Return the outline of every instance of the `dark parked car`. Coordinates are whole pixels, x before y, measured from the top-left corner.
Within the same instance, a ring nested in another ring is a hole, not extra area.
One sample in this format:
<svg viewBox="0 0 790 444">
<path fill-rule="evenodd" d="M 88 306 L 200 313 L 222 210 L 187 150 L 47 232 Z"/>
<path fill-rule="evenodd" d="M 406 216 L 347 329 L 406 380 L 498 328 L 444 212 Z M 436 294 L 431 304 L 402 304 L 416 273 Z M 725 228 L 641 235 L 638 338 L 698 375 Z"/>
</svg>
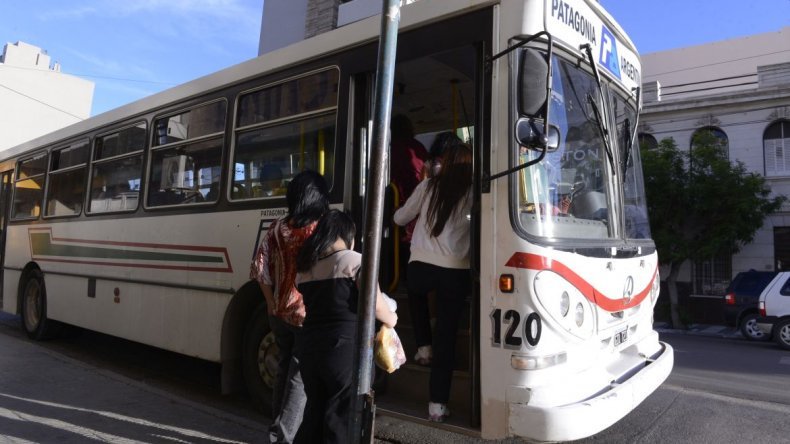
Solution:
<svg viewBox="0 0 790 444">
<path fill-rule="evenodd" d="M 756 327 L 756 319 L 759 315 L 758 310 L 758 302 L 761 293 L 777 274 L 776 272 L 771 272 L 750 270 L 750 271 L 738 273 L 728 287 L 724 299 L 724 317 L 727 325 L 739 328 L 745 338 L 757 341 L 768 340 L 769 336 Z"/>
</svg>

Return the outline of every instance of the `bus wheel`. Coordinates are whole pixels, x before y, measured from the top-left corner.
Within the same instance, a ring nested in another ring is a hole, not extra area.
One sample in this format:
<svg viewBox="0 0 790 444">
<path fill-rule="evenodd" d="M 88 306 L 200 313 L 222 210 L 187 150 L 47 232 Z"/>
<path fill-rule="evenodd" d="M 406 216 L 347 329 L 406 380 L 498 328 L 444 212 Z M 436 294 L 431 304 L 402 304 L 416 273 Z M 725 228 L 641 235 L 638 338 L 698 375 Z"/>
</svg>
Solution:
<svg viewBox="0 0 790 444">
<path fill-rule="evenodd" d="M 244 376 L 247 389 L 254 403 L 262 410 L 267 413 L 271 412 L 272 392 L 277 374 L 279 351 L 275 341 L 274 335 L 269 326 L 267 310 L 265 305 L 261 305 L 255 312 L 247 326 L 245 331 L 242 357 Z"/>
<path fill-rule="evenodd" d="M 60 324 L 47 318 L 47 303 L 43 275 L 39 270 L 32 270 L 27 276 L 23 289 L 21 310 L 22 314 L 21 319 L 24 330 L 31 339 L 40 340 L 51 338 L 56 334 Z"/>
</svg>

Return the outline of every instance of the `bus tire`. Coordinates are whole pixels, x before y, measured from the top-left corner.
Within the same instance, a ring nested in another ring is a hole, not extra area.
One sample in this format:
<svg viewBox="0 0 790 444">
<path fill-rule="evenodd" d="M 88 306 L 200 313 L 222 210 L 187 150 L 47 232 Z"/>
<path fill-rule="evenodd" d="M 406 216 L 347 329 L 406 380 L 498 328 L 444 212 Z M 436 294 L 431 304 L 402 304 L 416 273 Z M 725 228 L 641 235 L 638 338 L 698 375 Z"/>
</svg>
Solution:
<svg viewBox="0 0 790 444">
<path fill-rule="evenodd" d="M 29 338 L 36 340 L 43 340 L 53 338 L 60 329 L 61 324 L 56 321 L 50 320 L 47 316 L 47 300 L 43 274 L 40 270 L 36 269 L 27 272 L 21 296 L 21 315 L 22 326 Z"/>
<path fill-rule="evenodd" d="M 254 404 L 265 413 L 271 414 L 273 388 L 277 374 L 277 361 L 280 354 L 274 339 L 274 334 L 269 326 L 267 309 L 265 304 L 261 304 L 255 311 L 246 327 L 243 341 L 242 364 L 245 382 L 248 392 Z"/>
</svg>

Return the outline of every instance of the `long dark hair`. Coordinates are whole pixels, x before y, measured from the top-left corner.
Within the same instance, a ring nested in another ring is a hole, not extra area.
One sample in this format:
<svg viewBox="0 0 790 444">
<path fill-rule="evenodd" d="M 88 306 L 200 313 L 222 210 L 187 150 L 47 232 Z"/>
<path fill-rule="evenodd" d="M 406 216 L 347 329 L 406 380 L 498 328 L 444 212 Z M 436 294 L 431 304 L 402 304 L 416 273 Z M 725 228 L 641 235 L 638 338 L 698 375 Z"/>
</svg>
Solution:
<svg viewBox="0 0 790 444">
<path fill-rule="evenodd" d="M 329 195 L 327 183 L 323 177 L 317 172 L 310 170 L 304 170 L 293 177 L 288 186 L 286 195 L 286 199 L 288 207 L 288 214 L 287 218 L 291 225 L 297 227 L 303 227 L 321 218 L 329 209 Z"/>
<path fill-rule="evenodd" d="M 443 157 L 445 151 L 451 146 L 463 144 L 463 141 L 452 131 L 448 131 L 437 134 L 430 148 L 429 153 L 432 158 Z"/>
<path fill-rule="evenodd" d="M 355 225 L 350 215 L 340 210 L 332 209 L 327 212 L 319 221 L 314 232 L 304 243 L 296 258 L 296 269 L 300 272 L 305 272 L 312 268 L 321 257 L 329 252 L 330 248 L 339 237 L 345 242 L 347 249 L 351 247 L 356 231 Z"/>
<path fill-rule="evenodd" d="M 465 198 L 472 183 L 472 149 L 467 145 L 462 143 L 448 146 L 443 154 L 442 168 L 437 176 L 431 179 L 427 191 L 430 197 L 426 223 L 433 237 L 438 237 L 442 232 L 448 220 L 461 202 Z"/>
</svg>

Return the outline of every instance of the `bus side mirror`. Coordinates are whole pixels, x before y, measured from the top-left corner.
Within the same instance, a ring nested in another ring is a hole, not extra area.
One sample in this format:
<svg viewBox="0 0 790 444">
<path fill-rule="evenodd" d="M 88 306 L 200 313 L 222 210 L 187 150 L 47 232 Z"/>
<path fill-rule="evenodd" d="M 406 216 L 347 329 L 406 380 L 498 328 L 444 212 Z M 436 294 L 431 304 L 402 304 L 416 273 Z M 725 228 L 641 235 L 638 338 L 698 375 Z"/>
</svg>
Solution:
<svg viewBox="0 0 790 444">
<path fill-rule="evenodd" d="M 549 152 L 555 151 L 559 147 L 560 137 L 559 127 L 552 125 L 548 125 L 548 134 L 544 134 L 544 123 L 539 120 L 521 117 L 517 120 L 515 126 L 515 135 L 516 139 L 520 145 L 529 148 L 544 148 Z"/>
<path fill-rule="evenodd" d="M 548 98 L 548 74 L 549 66 L 546 53 L 531 48 L 527 48 L 522 51 L 520 63 L 519 76 L 519 114 L 531 117 L 545 116 L 545 109 Z"/>
</svg>

